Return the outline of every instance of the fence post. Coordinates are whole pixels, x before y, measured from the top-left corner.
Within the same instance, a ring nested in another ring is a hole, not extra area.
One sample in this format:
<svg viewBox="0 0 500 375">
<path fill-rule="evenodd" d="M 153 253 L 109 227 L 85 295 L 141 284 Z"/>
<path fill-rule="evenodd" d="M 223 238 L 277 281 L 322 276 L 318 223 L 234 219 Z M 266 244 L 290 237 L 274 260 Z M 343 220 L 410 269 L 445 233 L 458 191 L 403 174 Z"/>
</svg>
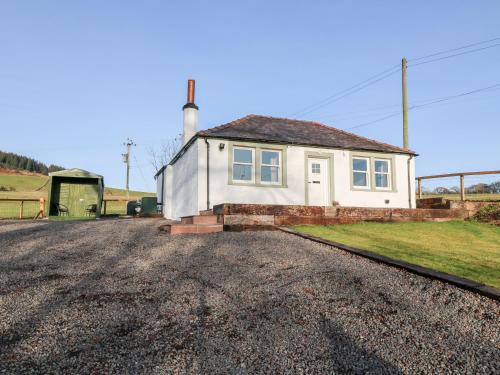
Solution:
<svg viewBox="0 0 500 375">
<path fill-rule="evenodd" d="M 45 200 L 44 198 L 40 198 L 39 202 L 39 206 L 40 218 L 43 218 L 45 215 Z"/>
<path fill-rule="evenodd" d="M 106 215 L 107 207 L 107 200 L 104 200 L 103 215 Z"/>
<path fill-rule="evenodd" d="M 22 199 L 20 202 L 20 206 L 19 219 L 23 219 L 23 210 L 24 202 Z"/>
<path fill-rule="evenodd" d="M 464 179 L 464 175 L 460 175 L 460 189 L 461 201 L 464 201 L 465 199 L 465 194 Z"/>
<path fill-rule="evenodd" d="M 417 179 L 418 187 L 418 198 L 421 199 L 422 197 L 422 188 L 421 179 L 419 178 Z"/>
</svg>

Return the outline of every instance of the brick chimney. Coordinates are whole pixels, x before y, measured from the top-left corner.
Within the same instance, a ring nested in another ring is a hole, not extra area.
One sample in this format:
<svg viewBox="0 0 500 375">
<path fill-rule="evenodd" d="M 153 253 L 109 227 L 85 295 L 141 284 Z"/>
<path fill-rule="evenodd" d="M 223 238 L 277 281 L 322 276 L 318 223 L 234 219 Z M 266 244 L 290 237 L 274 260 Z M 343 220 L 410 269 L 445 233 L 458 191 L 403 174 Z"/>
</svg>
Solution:
<svg viewBox="0 0 500 375">
<path fill-rule="evenodd" d="M 198 106 L 194 103 L 195 95 L 195 81 L 189 78 L 188 82 L 187 103 L 183 107 L 183 146 L 197 133 L 198 119 Z"/>
</svg>

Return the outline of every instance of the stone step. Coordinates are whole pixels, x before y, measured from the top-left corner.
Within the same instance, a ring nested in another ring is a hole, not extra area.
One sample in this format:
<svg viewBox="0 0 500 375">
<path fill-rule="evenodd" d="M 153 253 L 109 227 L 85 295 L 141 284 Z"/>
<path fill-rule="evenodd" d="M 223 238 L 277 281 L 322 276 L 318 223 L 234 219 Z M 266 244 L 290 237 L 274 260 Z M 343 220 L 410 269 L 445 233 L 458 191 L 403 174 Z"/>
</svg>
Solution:
<svg viewBox="0 0 500 375">
<path fill-rule="evenodd" d="M 202 216 L 209 216 L 214 214 L 213 210 L 211 209 L 207 210 L 198 211 L 200 212 L 198 213 Z"/>
<path fill-rule="evenodd" d="M 344 217 L 322 216 L 288 216 L 285 215 L 281 216 L 274 216 L 274 222 L 276 226 L 299 225 L 330 225 L 349 224 L 353 224 L 358 223 L 362 220 L 360 218 L 352 217 Z"/>
<path fill-rule="evenodd" d="M 184 224 L 168 224 L 160 227 L 160 229 L 172 235 L 179 234 L 195 234 L 214 233 L 223 231 L 223 224 Z"/>
<path fill-rule="evenodd" d="M 184 224 L 218 224 L 218 217 L 215 215 L 195 215 L 191 216 L 181 217 L 181 223 Z"/>
</svg>

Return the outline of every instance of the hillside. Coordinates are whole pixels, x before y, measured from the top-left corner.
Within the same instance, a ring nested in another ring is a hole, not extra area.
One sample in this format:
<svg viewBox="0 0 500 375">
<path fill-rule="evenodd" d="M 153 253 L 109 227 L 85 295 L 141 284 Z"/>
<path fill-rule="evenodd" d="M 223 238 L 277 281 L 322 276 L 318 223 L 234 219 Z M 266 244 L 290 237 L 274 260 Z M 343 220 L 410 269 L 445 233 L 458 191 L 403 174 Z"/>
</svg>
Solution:
<svg viewBox="0 0 500 375">
<path fill-rule="evenodd" d="M 10 152 L 5 152 L 0 150 L 0 167 L 14 170 L 18 170 L 22 172 L 26 171 L 27 172 L 38 173 L 44 175 L 48 175 L 48 173 L 58 171 L 65 168 L 54 164 L 47 165 L 33 158 L 18 154 Z"/>
</svg>

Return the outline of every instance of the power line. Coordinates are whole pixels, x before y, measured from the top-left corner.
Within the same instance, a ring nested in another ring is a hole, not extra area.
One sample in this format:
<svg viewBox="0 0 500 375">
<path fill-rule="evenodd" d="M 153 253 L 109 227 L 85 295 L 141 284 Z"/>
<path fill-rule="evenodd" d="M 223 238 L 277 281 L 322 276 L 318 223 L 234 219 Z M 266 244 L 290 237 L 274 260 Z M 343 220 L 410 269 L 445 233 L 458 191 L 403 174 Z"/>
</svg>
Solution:
<svg viewBox="0 0 500 375">
<path fill-rule="evenodd" d="M 381 121 L 403 114 L 399 111 L 375 120 L 357 125 L 352 127 L 346 128 L 346 130 L 348 130 L 366 126 L 367 126 Z M 412 108 L 408 109 L 411 110 Z"/>
<path fill-rule="evenodd" d="M 416 58 L 413 58 L 408 60 L 409 62 L 416 61 L 440 55 L 447 53 L 456 51 L 483 44 L 491 42 L 498 40 L 500 40 L 500 36 L 495 38 L 478 42 L 451 49 L 446 50 L 434 53 Z"/>
<path fill-rule="evenodd" d="M 347 112 L 333 113 L 322 115 L 316 116 L 316 118 L 334 118 L 338 116 L 353 115 L 358 115 L 362 113 L 373 112 L 378 112 L 383 109 L 392 108 L 401 106 L 400 102 L 399 104 L 395 104 L 382 106 L 378 107 L 370 108 L 363 110 L 351 111 Z"/>
<path fill-rule="evenodd" d="M 142 168 L 141 168 L 137 159 L 135 155 L 136 154 L 132 154 L 133 157 L 135 161 L 135 166 L 138 168 L 143 180 L 145 184 L 146 189 L 148 184 L 143 173 Z"/>
<path fill-rule="evenodd" d="M 401 70 L 398 64 L 368 78 L 348 88 L 331 95 L 292 114 L 289 116 L 305 115 L 318 110 L 343 98 L 359 91 L 393 75 Z M 500 46 L 500 43 L 453 54 L 436 58 L 434 59 L 424 60 L 437 56 L 465 49 L 500 40 L 500 36 L 492 39 L 485 40 L 454 48 L 437 52 L 408 60 L 411 62 L 426 60 L 421 62 L 413 63 L 407 66 L 411 67 L 426 64 L 480 51 Z"/>
<path fill-rule="evenodd" d="M 481 88 L 466 92 L 441 98 L 438 98 L 428 103 L 417 105 L 412 106 L 410 109 L 415 109 L 442 102 L 469 95 L 474 94 L 492 89 L 500 86 L 500 83 L 498 83 L 487 87 Z"/>
<path fill-rule="evenodd" d="M 474 94 L 485 91 L 490 90 L 497 87 L 500 87 L 500 83 L 498 83 L 493 85 L 462 93 L 445 97 L 434 99 L 429 99 L 431 102 L 418 105 L 411 106 L 408 110 L 412 110 L 425 107 L 431 105 L 461 97 Z M 379 118 L 369 122 L 359 124 L 345 129 L 348 130 L 366 126 L 388 119 L 396 116 L 401 114 L 401 112 L 396 112 L 380 118 Z"/>
<path fill-rule="evenodd" d="M 370 77 L 346 89 L 340 91 L 323 99 L 318 102 L 308 106 L 290 115 L 295 116 L 300 114 L 302 116 L 317 110 L 325 106 L 363 89 L 364 88 L 389 77 L 390 76 L 396 73 L 400 70 L 399 64 L 394 66 Z M 397 68 L 396 72 L 393 70 Z"/>
<path fill-rule="evenodd" d="M 363 110 L 345 112 L 337 113 L 332 113 L 325 115 L 320 115 L 315 118 L 322 119 L 341 120 L 345 120 L 354 119 L 360 117 L 365 117 L 377 115 L 379 113 L 367 113 L 370 112 L 379 112 L 380 115 L 385 115 L 393 112 L 384 112 L 380 113 L 382 109 L 385 109 L 399 107 L 401 106 L 400 102 L 399 104 L 394 104 L 371 108 Z M 412 106 L 421 105 L 417 103 L 425 104 L 430 101 L 433 101 L 442 98 L 435 98 L 431 99 L 421 99 L 413 101 L 410 104 L 411 108 Z M 494 88 L 489 90 L 494 91 Z M 354 116 L 348 116 L 352 114 Z M 346 115 L 348 117 L 342 117 Z"/>
<path fill-rule="evenodd" d="M 488 49 L 491 48 L 500 46 L 500 42 L 492 45 L 472 50 L 446 56 L 421 62 L 408 65 L 410 66 L 408 67 L 412 67 L 425 64 L 439 61 L 459 56 Z"/>
</svg>

